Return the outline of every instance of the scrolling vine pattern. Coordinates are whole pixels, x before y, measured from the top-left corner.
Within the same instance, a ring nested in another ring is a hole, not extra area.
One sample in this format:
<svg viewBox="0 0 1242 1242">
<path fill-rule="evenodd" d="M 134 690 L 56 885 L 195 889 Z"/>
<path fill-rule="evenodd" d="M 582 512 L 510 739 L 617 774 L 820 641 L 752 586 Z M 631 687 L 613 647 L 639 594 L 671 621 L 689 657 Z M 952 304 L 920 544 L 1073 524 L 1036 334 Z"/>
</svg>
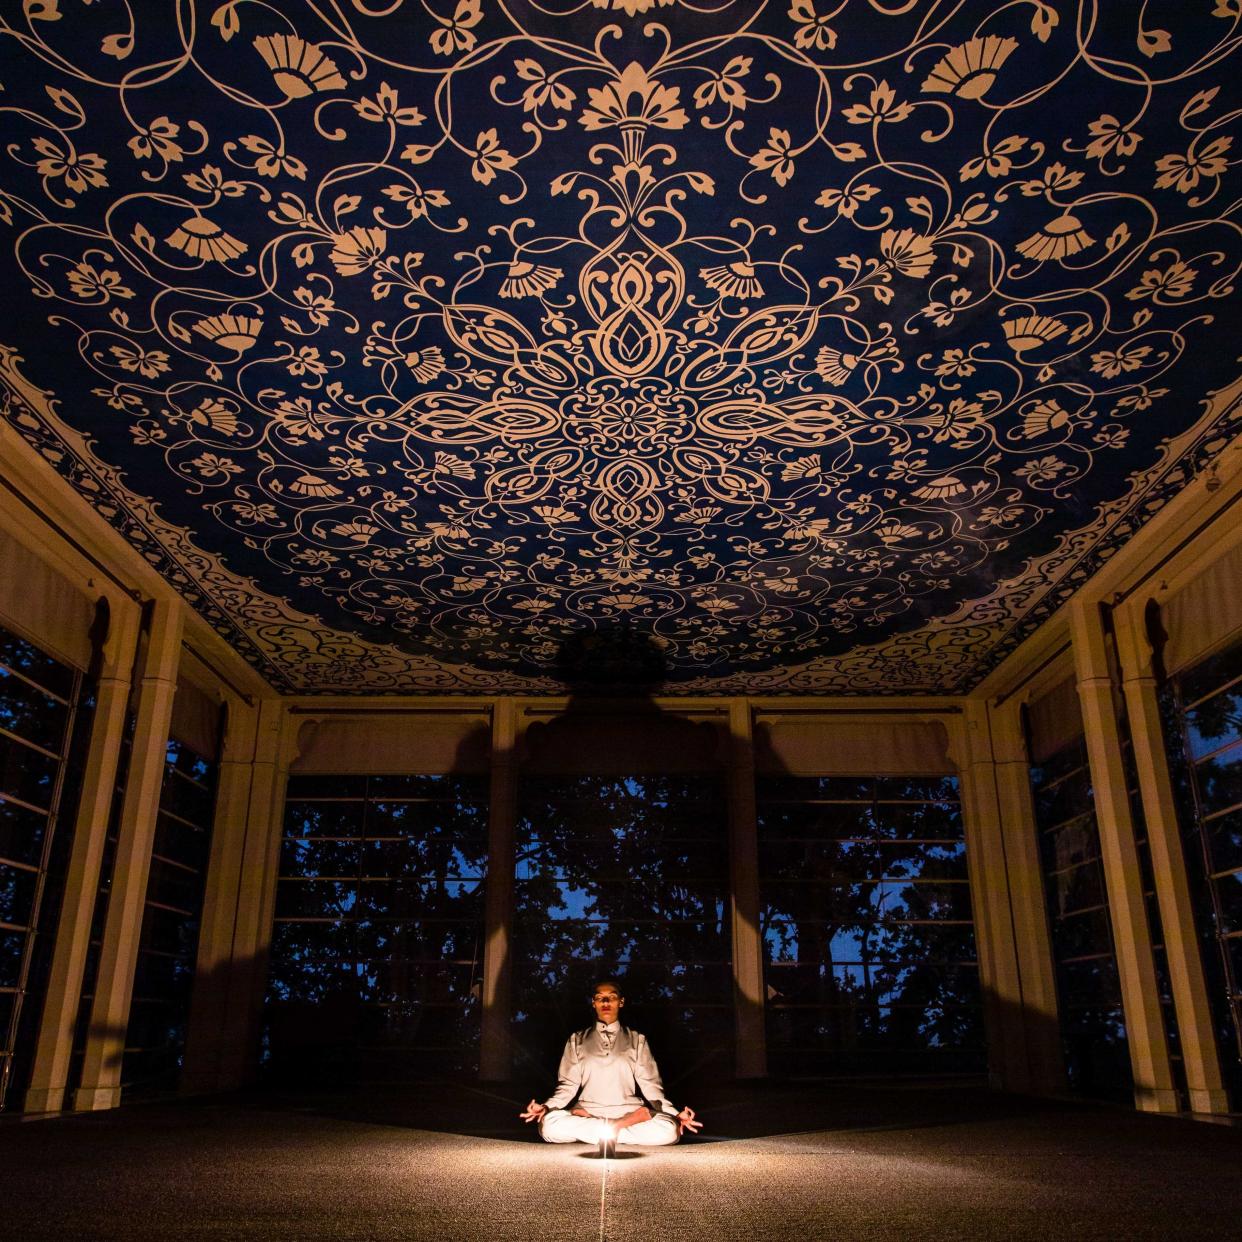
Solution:
<svg viewBox="0 0 1242 1242">
<path fill-rule="evenodd" d="M 20 353 L 97 459 L 116 468 L 109 493 L 145 499 L 164 545 L 188 531 L 199 548 L 191 578 L 254 582 L 253 606 L 236 586 L 213 596 L 229 626 L 251 640 L 279 599 L 292 610 L 260 646 L 279 683 L 327 690 L 404 684 L 399 666 L 377 676 L 360 652 L 387 642 L 437 663 L 538 680 L 569 633 L 626 625 L 652 634 L 683 686 L 836 686 L 847 654 L 896 643 L 909 657 L 871 663 L 866 689 L 917 689 L 934 670 L 946 688 L 975 680 L 1104 545 L 1126 502 L 1165 471 L 1207 396 L 1236 380 L 1237 193 L 1231 67 L 1242 16 L 1239 0 L 1160 5 L 793 0 L 381 3 L 171 2 L 160 10 L 71 0 L 25 0 L 23 18 L 0 26 L 5 140 L 0 217 L 13 236 L 11 282 L 34 292 L 36 313 L 8 319 L 1 343 Z M 330 660 L 298 679 L 292 664 L 318 626 L 353 634 L 360 658 Z M 34 433 L 29 400 L 10 396 L 13 422 L 64 469 L 71 455 Z M 934 656 L 935 630 L 964 618 L 951 678 Z M 786 670 L 813 665 L 823 673 L 797 683 Z"/>
</svg>

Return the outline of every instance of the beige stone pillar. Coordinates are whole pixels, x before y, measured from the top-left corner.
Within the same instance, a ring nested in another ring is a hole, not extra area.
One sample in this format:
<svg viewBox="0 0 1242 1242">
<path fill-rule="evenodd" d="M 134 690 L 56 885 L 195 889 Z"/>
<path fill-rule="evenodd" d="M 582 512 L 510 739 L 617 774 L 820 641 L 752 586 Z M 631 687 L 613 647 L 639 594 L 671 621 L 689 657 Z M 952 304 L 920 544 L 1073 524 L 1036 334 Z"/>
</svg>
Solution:
<svg viewBox="0 0 1242 1242">
<path fill-rule="evenodd" d="M 258 709 L 232 696 L 226 701 L 227 719 L 217 777 L 214 815 L 183 1070 L 180 1085 L 181 1094 L 209 1093 L 223 1089 L 220 1076 L 230 983 L 234 970 L 234 944 L 241 891 L 258 718 Z"/>
<path fill-rule="evenodd" d="M 54 1112 L 64 1108 L 75 1026 L 97 892 L 126 721 L 141 611 L 133 601 L 119 595 L 109 597 L 110 627 L 104 644 L 89 744 L 66 875 L 64 896 L 24 1108 L 29 1112 Z M 62 823 L 57 831 L 69 830 Z"/>
<path fill-rule="evenodd" d="M 486 1081 L 508 1081 L 512 1068 L 512 987 L 515 863 L 515 840 L 518 772 L 516 758 L 517 707 L 513 699 L 498 699 L 493 708 L 488 833 L 488 854 L 485 896 L 480 1078 Z"/>
<path fill-rule="evenodd" d="M 1166 754 L 1150 645 L 1147 641 L 1139 599 L 1134 605 L 1116 614 L 1118 654 L 1164 938 L 1166 958 L 1176 1012 L 1190 1105 L 1194 1112 L 1221 1113 L 1229 1111 L 1196 930 L 1193 903 Z"/>
<path fill-rule="evenodd" d="M 1178 1109 L 1161 1009 L 1124 766 L 1120 729 L 1104 628 L 1098 604 L 1080 598 L 1071 604 L 1072 640 L 1100 841 L 1133 1075 L 1136 1106 L 1145 1111 L 1174 1112 Z"/>
<path fill-rule="evenodd" d="M 963 720 L 953 727 L 962 739 L 954 738 L 953 753 L 958 762 L 962 786 L 962 806 L 978 958 L 988 1042 L 988 1070 L 991 1086 L 1020 1093 L 1031 1089 L 1023 1020 L 1023 994 L 1015 941 L 999 802 L 985 702 L 976 699 L 967 701 Z"/>
<path fill-rule="evenodd" d="M 1061 1042 L 1055 974 L 1033 801 L 1030 783 L 1030 763 L 1021 726 L 1019 701 L 1012 698 L 999 708 L 989 707 L 993 760 L 1008 879 L 1009 899 L 1022 993 L 1023 1026 L 1028 1072 L 1028 1090 L 1038 1094 L 1060 1094 L 1068 1090 Z"/>
<path fill-rule="evenodd" d="M 727 796 L 730 846 L 730 905 L 735 1025 L 735 1073 L 738 1078 L 759 1078 L 767 1075 L 763 952 L 760 931 L 760 901 L 752 706 L 744 699 L 734 699 L 729 703 Z"/>
<path fill-rule="evenodd" d="M 183 607 L 178 599 L 166 598 L 154 601 L 150 615 L 146 656 L 135 704 L 135 725 L 129 772 L 121 809 L 112 882 L 103 930 L 98 973 L 87 1034 L 81 1083 L 74 1095 L 74 1108 L 81 1111 L 113 1107 L 120 1102 L 122 1061 L 140 937 L 147 884 L 165 766 L 165 755 L 181 647 Z"/>
<path fill-rule="evenodd" d="M 234 1090 L 252 1080 L 257 1068 L 258 1034 L 271 938 L 285 790 L 291 756 L 289 718 L 280 699 L 267 699 L 260 703 L 257 716 L 236 907 L 219 1048 L 217 1090 Z"/>
</svg>

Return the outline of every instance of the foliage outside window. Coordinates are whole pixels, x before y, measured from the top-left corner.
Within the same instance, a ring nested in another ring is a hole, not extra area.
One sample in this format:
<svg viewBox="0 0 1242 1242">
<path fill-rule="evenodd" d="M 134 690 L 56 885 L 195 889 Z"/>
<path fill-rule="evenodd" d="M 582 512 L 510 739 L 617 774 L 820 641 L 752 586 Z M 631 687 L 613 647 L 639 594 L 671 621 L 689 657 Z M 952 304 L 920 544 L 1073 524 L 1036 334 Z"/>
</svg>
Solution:
<svg viewBox="0 0 1242 1242">
<path fill-rule="evenodd" d="M 483 890 L 487 847 L 487 778 L 419 775 L 415 776 L 293 776 L 288 785 L 266 1006 L 264 1057 L 271 1075 L 288 1080 L 393 1080 L 440 1072 L 469 1072 L 477 1068 L 482 949 Z"/>
<path fill-rule="evenodd" d="M 980 993 L 962 820 L 955 778 L 767 777 L 758 781 L 758 832 L 762 938 L 765 962 L 767 1042 L 770 1071 L 787 1074 L 980 1070 L 985 1062 Z"/>
<path fill-rule="evenodd" d="M 516 1044 L 519 1064 L 526 1073 L 546 1076 L 569 1032 L 593 1020 L 586 997 L 598 971 L 619 973 L 628 999 L 623 1019 L 648 1036 L 668 1083 L 708 1069 L 731 1072 L 733 1026 L 726 819 L 720 782 L 715 776 L 528 777 L 522 784 L 517 840 L 515 955 Z"/>
<path fill-rule="evenodd" d="M 146 893 L 122 1071 L 122 1082 L 128 1094 L 174 1089 L 183 1059 L 213 822 L 217 765 L 177 740 L 168 741 L 156 831 Z"/>
<path fill-rule="evenodd" d="M 36 1035 L 46 969 L 58 919 L 64 856 L 70 840 L 80 762 L 67 764 L 71 748 L 79 751 L 83 732 L 89 733 L 89 712 L 81 710 L 84 677 L 6 630 L 0 628 L 0 1108 L 18 1105 Z"/>
<path fill-rule="evenodd" d="M 1182 795 L 1182 822 L 1187 860 L 1195 890 L 1199 926 L 1207 976 L 1211 987 L 1222 1066 L 1236 1106 L 1242 1095 L 1242 643 L 1236 643 L 1174 677 L 1165 699 L 1166 723 L 1174 743 L 1171 766 Z"/>
</svg>

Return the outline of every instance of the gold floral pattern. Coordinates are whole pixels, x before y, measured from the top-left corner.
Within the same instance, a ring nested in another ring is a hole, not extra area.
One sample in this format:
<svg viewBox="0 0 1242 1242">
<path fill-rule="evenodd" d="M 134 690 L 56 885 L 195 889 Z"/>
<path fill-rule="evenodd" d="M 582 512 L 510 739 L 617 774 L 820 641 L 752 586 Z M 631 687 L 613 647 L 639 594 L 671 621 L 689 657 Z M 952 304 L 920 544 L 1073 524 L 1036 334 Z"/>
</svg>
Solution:
<svg viewBox="0 0 1242 1242">
<path fill-rule="evenodd" d="M 1237 109 L 1226 98 L 1242 11 L 1208 4 L 1152 25 L 1140 9 L 1106 25 L 1087 20 L 1091 5 L 789 0 L 533 0 L 278 8 L 186 0 L 184 21 L 116 30 L 106 5 L 0 18 L 5 142 L 0 167 L 7 286 L 32 294 L 0 334 L 5 415 L 280 687 L 303 690 L 551 688 L 558 646 L 574 633 L 624 626 L 653 636 L 679 690 L 965 690 L 1231 434 L 1234 404 L 1205 401 L 1237 380 Z"/>
</svg>

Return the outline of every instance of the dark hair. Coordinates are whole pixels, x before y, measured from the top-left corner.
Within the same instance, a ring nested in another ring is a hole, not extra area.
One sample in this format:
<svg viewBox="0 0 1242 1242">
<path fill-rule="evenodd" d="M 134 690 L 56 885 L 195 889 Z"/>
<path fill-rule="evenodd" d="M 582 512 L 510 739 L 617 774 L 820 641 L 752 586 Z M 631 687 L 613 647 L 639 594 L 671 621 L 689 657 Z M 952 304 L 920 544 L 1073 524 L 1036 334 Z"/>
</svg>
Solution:
<svg viewBox="0 0 1242 1242">
<path fill-rule="evenodd" d="M 624 998 L 624 992 L 620 977 L 611 974 L 602 974 L 597 976 L 591 986 L 591 991 L 592 997 L 601 984 L 609 983 L 614 986 L 619 997 Z"/>
</svg>

